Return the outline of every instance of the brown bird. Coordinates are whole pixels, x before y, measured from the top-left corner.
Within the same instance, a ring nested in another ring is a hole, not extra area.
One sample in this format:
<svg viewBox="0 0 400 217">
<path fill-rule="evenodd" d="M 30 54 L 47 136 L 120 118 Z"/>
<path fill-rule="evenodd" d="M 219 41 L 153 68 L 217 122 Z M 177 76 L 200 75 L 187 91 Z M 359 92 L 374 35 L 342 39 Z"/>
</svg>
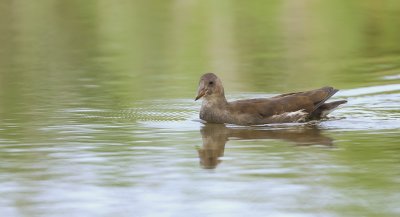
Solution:
<svg viewBox="0 0 400 217">
<path fill-rule="evenodd" d="M 280 95 L 269 98 L 250 99 L 228 102 L 225 97 L 224 90 L 221 80 L 214 73 L 206 73 L 200 78 L 197 96 L 195 101 L 203 97 L 203 101 L 200 112 L 200 119 L 212 123 L 226 123 L 240 125 L 255 125 L 275 123 L 303 122 L 315 119 L 321 119 L 331 112 L 340 105 L 348 101 L 344 100 L 324 103 L 339 90 L 332 87 L 325 87 L 309 91 L 290 93 Z"/>
</svg>

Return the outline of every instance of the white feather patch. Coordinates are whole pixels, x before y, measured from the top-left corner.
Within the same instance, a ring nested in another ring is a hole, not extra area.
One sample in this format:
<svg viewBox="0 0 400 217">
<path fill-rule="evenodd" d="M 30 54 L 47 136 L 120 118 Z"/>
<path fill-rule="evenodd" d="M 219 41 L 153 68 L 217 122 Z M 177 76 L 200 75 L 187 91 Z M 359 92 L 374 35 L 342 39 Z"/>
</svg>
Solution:
<svg viewBox="0 0 400 217">
<path fill-rule="evenodd" d="M 297 110 L 299 111 L 291 112 L 287 112 L 277 115 L 272 116 L 271 119 L 275 122 L 301 122 L 305 121 L 309 114 L 304 110 Z"/>
</svg>

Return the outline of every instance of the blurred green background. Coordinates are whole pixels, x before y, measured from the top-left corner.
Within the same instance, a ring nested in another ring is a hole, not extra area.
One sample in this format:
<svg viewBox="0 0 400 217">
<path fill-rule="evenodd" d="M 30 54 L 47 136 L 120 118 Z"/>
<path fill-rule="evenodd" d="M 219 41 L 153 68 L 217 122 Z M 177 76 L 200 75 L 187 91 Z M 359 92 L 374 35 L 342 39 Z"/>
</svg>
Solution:
<svg viewBox="0 0 400 217">
<path fill-rule="evenodd" d="M 328 1 L 308 0 L 303 1 L 285 0 L 253 1 L 224 0 L 214 1 L 210 0 L 198 1 L 191 0 L 161 1 L 56 1 L 52 0 L 30 1 L 15 0 L 0 2 L 0 74 L 2 107 L 14 99 L 29 96 L 25 91 L 42 93 L 41 97 L 50 97 L 54 100 L 72 100 L 76 97 L 97 95 L 113 104 L 137 99 L 150 98 L 193 97 L 199 76 L 205 72 L 215 72 L 225 81 L 228 92 L 275 92 L 331 85 L 341 88 L 349 88 L 366 86 L 376 83 L 379 77 L 392 74 L 398 69 L 400 62 L 400 18 L 399 14 L 400 2 L 396 0 L 375 1 L 343 0 Z M 35 104 L 35 98 L 28 97 L 23 99 Z"/>
<path fill-rule="evenodd" d="M 400 64 L 400 0 L 135 0 L 0 0 L 0 216 L 152 216 L 343 216 L 399 216 L 399 194 Z M 317 123 L 311 131 L 307 125 L 283 126 L 277 129 L 269 126 L 259 129 L 233 129 L 211 130 L 217 138 L 203 132 L 207 125 L 198 122 L 199 102 L 194 102 L 199 77 L 206 72 L 215 72 L 222 80 L 229 98 L 258 97 L 276 93 L 298 91 L 329 85 L 343 90 L 334 97 L 350 100 L 347 105 L 333 113 L 333 118 Z M 211 171 L 203 169 L 201 153 L 211 154 L 215 163 Z M 311 140 L 313 144 L 296 144 L 297 136 Z M 241 133 L 248 136 L 244 138 L 237 137 Z M 215 151 L 214 144 L 223 149 Z"/>
</svg>

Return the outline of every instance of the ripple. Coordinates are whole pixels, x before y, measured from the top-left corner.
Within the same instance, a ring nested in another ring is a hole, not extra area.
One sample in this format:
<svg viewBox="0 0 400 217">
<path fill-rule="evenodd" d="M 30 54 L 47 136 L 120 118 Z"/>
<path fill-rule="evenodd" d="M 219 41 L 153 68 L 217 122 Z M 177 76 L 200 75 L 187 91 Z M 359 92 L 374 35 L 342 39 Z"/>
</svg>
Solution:
<svg viewBox="0 0 400 217">
<path fill-rule="evenodd" d="M 74 113 L 82 118 L 89 119 L 109 119 L 124 120 L 147 121 L 157 122 L 176 121 L 181 121 L 186 120 L 191 117 L 196 113 L 197 107 L 193 102 L 193 100 L 188 100 L 176 99 L 174 100 L 163 100 L 143 101 L 137 102 L 131 106 L 127 108 L 118 110 L 110 109 L 106 109 L 102 110 L 98 109 L 81 108 L 77 108 L 68 110 L 68 112 Z"/>
<path fill-rule="evenodd" d="M 340 99 L 347 99 L 348 103 L 342 106 L 332 113 L 329 119 L 320 122 L 314 123 L 327 129 L 344 130 L 369 130 L 400 129 L 400 92 L 400 84 L 391 84 L 342 90 L 333 98 Z M 66 111 L 75 114 L 81 118 L 88 119 L 102 120 L 113 119 L 121 121 L 131 121 L 145 128 L 150 128 L 167 129 L 175 131 L 179 131 L 198 130 L 202 123 L 198 120 L 198 114 L 200 107 L 200 102 L 195 102 L 191 99 L 172 99 L 170 100 L 151 100 L 139 101 L 123 109 L 104 109 L 78 108 L 70 109 Z M 230 99 L 257 98 L 273 96 L 272 94 L 248 93 L 240 93 L 229 96 Z M 288 124 L 268 125 L 277 128 L 295 127 L 302 124 Z M 75 130 L 83 131 L 74 126 L 70 126 L 71 130 Z"/>
<path fill-rule="evenodd" d="M 336 94 L 334 95 L 337 97 L 344 97 L 357 96 L 369 94 L 375 94 L 384 92 L 399 91 L 400 91 L 400 84 L 391 84 L 389 85 L 383 85 L 367 87 L 357 88 L 346 90 L 341 90 Z"/>
<path fill-rule="evenodd" d="M 396 74 L 398 75 L 393 75 L 383 76 L 382 79 L 385 80 L 396 80 L 400 79 L 400 74 Z"/>
</svg>

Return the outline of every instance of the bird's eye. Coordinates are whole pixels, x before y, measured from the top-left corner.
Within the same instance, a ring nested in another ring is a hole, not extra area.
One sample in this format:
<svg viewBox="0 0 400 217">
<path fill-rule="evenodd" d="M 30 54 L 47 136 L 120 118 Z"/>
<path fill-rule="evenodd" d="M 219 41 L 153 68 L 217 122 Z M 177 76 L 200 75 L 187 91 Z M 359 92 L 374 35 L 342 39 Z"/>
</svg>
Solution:
<svg viewBox="0 0 400 217">
<path fill-rule="evenodd" d="M 211 85 L 215 82 L 211 81 L 210 80 L 209 85 Z"/>
</svg>

